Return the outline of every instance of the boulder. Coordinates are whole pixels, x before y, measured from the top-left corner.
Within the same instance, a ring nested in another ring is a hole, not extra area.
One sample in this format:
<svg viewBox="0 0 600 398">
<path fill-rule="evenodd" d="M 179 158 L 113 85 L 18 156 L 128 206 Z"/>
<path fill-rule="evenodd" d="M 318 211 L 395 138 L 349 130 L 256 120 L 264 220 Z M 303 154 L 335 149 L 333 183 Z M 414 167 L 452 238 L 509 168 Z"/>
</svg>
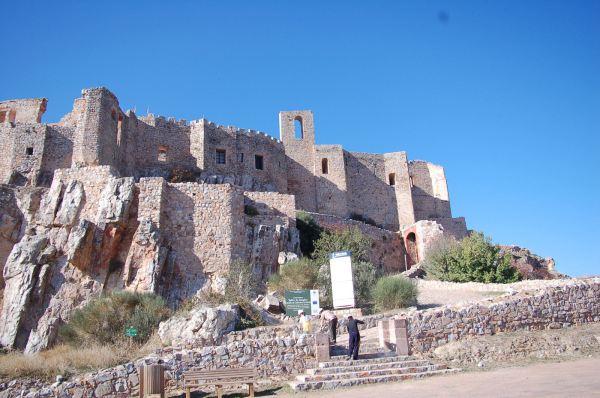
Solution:
<svg viewBox="0 0 600 398">
<path fill-rule="evenodd" d="M 267 294 L 263 299 L 260 304 L 262 307 L 264 309 L 271 313 L 277 314 L 282 312 L 281 303 L 279 299 L 273 295 Z"/>
<path fill-rule="evenodd" d="M 279 252 L 278 259 L 278 263 L 279 265 L 283 265 L 289 262 L 293 261 L 297 261 L 299 257 L 296 253 L 291 252 L 287 252 L 281 251 L 283 252 Z"/>
<path fill-rule="evenodd" d="M 168 320 L 160 323 L 158 331 L 159 336 L 162 342 L 167 344 L 179 340 L 191 340 L 198 339 L 205 340 L 209 344 L 219 343 L 222 337 L 226 334 L 234 330 L 240 318 L 239 309 L 238 305 L 225 304 L 217 307 L 213 307 L 203 306 L 192 309 L 188 313 L 174 316 Z"/>
</svg>

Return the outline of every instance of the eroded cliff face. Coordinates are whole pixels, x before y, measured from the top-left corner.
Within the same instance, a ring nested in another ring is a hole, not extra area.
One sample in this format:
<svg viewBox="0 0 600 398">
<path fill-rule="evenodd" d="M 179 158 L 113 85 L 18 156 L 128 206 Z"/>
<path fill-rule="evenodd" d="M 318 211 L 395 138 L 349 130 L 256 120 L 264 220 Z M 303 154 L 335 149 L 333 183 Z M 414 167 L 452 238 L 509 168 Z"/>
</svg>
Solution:
<svg viewBox="0 0 600 398">
<path fill-rule="evenodd" d="M 255 224 L 248 222 L 243 212 L 243 193 L 231 187 L 177 184 L 169 184 L 153 179 L 152 184 L 136 183 L 132 177 L 119 178 L 109 166 L 57 170 L 50 188 L 19 188 L 0 186 L 0 259 L 3 269 L 1 284 L 4 288 L 0 324 L 0 343 L 3 347 L 22 349 L 29 353 L 36 352 L 52 344 L 61 325 L 68 320 L 73 310 L 91 298 L 110 291 L 124 289 L 162 294 L 172 306 L 204 289 L 220 289 L 218 281 L 226 275 L 230 262 L 236 260 L 249 261 L 264 278 L 275 270 L 279 251 L 298 251 L 297 230 L 286 223 Z M 169 192 L 180 193 L 186 191 L 185 200 L 170 202 Z M 218 218 L 219 213 L 231 215 L 228 220 Z M 218 201 L 220 193 L 225 193 L 222 203 Z"/>
</svg>

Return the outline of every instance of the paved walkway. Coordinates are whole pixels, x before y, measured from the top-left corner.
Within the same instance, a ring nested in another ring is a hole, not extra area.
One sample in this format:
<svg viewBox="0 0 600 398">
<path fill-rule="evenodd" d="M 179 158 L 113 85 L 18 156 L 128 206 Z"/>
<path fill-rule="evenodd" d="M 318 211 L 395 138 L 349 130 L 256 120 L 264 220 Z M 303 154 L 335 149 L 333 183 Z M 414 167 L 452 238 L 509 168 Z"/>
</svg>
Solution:
<svg viewBox="0 0 600 398">
<path fill-rule="evenodd" d="M 357 387 L 351 389 L 308 393 L 298 393 L 288 396 L 296 398 L 307 397 L 315 398 L 320 397 L 343 398 L 390 397 L 430 398 L 439 397 L 505 397 L 509 398 L 530 397 L 575 397 L 579 398 L 600 397 L 600 357 L 580 360 L 555 363 L 540 363 L 524 367 L 505 368 L 489 371 L 462 373 L 454 375 L 434 377 L 427 379 Z M 284 397 L 279 393 L 276 397 Z"/>
</svg>

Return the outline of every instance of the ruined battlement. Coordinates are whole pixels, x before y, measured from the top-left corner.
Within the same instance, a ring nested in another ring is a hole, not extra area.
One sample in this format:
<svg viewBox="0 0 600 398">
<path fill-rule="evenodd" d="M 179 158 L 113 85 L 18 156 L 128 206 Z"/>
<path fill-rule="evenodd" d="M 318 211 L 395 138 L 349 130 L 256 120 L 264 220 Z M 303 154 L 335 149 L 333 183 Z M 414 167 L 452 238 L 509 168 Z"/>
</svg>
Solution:
<svg viewBox="0 0 600 398">
<path fill-rule="evenodd" d="M 294 195 L 297 208 L 312 212 L 359 219 L 395 231 L 421 220 L 452 220 L 444 167 L 420 160 L 409 160 L 405 151 L 377 154 L 347 151 L 340 145 L 316 144 L 314 113 L 308 110 L 283 111 L 279 113 L 280 135 L 278 139 L 259 131 L 217 124 L 204 118 L 188 121 L 151 114 L 139 117 L 132 111 L 122 112 L 117 96 L 104 87 L 82 89 L 82 97 L 75 100 L 72 111 L 55 124 L 41 124 L 41 116 L 46 109 L 46 98 L 0 101 L 0 128 L 1 148 L 7 156 L 0 160 L 0 182 L 17 185 L 49 186 L 56 169 L 89 166 L 110 166 L 122 176 L 131 176 L 137 181 L 143 177 L 161 177 L 168 179 L 174 170 L 184 170 L 199 176 L 198 181 L 217 183 L 227 182 L 249 191 L 263 191 Z M 446 225 L 459 226 L 463 224 L 444 221 Z"/>
</svg>

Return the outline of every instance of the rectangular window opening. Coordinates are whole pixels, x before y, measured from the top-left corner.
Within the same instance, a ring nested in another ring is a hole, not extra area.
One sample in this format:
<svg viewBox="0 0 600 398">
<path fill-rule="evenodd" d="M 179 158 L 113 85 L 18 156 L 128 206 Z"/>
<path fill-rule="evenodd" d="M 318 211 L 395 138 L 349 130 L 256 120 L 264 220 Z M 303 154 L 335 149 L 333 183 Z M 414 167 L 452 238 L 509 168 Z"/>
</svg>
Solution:
<svg viewBox="0 0 600 398">
<path fill-rule="evenodd" d="M 159 146 L 158 151 L 158 161 L 161 162 L 166 162 L 167 160 L 167 154 L 168 148 L 165 146 Z"/>
<path fill-rule="evenodd" d="M 226 151 L 221 149 L 217 149 L 216 152 L 216 163 L 219 164 L 226 164 Z"/>
<path fill-rule="evenodd" d="M 26 154 L 27 156 L 31 156 L 33 155 L 34 151 L 33 147 L 27 147 L 26 150 Z"/>
<path fill-rule="evenodd" d="M 389 176 L 389 184 L 390 186 L 394 186 L 396 185 L 395 182 L 396 182 L 395 179 L 395 173 L 390 173 Z"/>
<path fill-rule="evenodd" d="M 239 163 L 243 163 L 244 161 L 244 153 L 238 153 L 237 158 Z"/>
<path fill-rule="evenodd" d="M 261 155 L 255 155 L 255 168 L 258 170 L 263 170 L 264 165 L 263 160 L 263 156 Z"/>
<path fill-rule="evenodd" d="M 323 158 L 322 161 L 322 174 L 328 174 L 328 160 L 327 158 Z"/>
</svg>

